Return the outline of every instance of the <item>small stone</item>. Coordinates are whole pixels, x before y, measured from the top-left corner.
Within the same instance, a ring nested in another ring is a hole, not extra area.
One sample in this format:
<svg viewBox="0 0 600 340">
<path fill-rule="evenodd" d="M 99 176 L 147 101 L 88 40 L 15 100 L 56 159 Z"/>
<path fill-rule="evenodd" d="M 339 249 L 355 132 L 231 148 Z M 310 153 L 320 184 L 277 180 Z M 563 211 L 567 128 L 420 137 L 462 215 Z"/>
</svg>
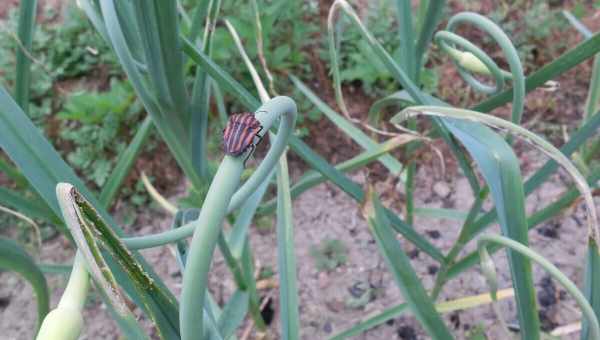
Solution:
<svg viewBox="0 0 600 340">
<path fill-rule="evenodd" d="M 415 331 L 413 327 L 409 326 L 402 326 L 397 329 L 397 334 L 400 339 L 407 340 L 416 340 L 418 339 Z"/>
<path fill-rule="evenodd" d="M 542 307 L 548 307 L 553 305 L 557 303 L 557 291 L 555 286 L 552 280 L 549 276 L 546 276 L 541 279 L 540 284 L 540 288 L 537 295 L 539 302 Z"/>
<path fill-rule="evenodd" d="M 323 331 L 327 334 L 330 334 L 332 332 L 333 328 L 331 322 L 327 321 L 324 325 L 323 327 Z"/>
<path fill-rule="evenodd" d="M 341 301 L 337 299 L 331 299 L 333 300 L 326 301 L 325 304 L 329 310 L 335 313 L 338 313 L 343 310 L 345 305 L 344 305 L 343 301 Z"/>
<path fill-rule="evenodd" d="M 405 187 L 405 183 L 399 180 L 395 186 L 396 191 L 401 195 L 405 195 L 406 194 Z"/>
<path fill-rule="evenodd" d="M 552 226 L 544 225 L 543 227 L 539 228 L 536 229 L 538 233 L 539 234 L 546 237 L 556 239 L 559 237 L 558 231 L 556 227 Z"/>
<path fill-rule="evenodd" d="M 460 318 L 460 314 L 457 312 L 450 314 L 450 321 L 455 329 L 457 329 L 460 327 L 461 323 Z"/>
<path fill-rule="evenodd" d="M 426 233 L 428 235 L 433 239 L 437 239 L 440 238 L 441 235 L 439 231 L 437 230 L 427 230 Z"/>
<path fill-rule="evenodd" d="M 355 298 L 359 298 L 363 296 L 366 291 L 368 287 L 365 287 L 365 284 L 361 282 L 356 282 L 355 284 L 348 288 L 349 293 Z"/>
<path fill-rule="evenodd" d="M 317 279 L 318 281 L 318 285 L 321 289 L 326 288 L 329 284 L 330 283 L 329 276 L 326 272 L 320 272 Z"/>
<path fill-rule="evenodd" d="M 433 186 L 433 190 L 436 195 L 442 198 L 444 198 L 448 197 L 451 191 L 449 186 L 447 183 L 443 182 L 439 181 L 441 182 L 436 182 Z"/>
<path fill-rule="evenodd" d="M 1 296 L 0 299 L 0 309 L 5 309 L 9 305 L 11 300 L 10 296 Z"/>
</svg>

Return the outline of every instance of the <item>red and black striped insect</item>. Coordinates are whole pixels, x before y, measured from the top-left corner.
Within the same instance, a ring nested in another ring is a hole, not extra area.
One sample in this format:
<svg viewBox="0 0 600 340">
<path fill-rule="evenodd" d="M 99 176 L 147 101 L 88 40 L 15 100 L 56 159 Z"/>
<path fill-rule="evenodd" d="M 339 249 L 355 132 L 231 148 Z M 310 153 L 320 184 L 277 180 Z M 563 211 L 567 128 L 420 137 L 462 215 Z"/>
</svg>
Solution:
<svg viewBox="0 0 600 340">
<path fill-rule="evenodd" d="M 261 140 L 262 138 L 259 134 L 263 128 L 259 121 L 255 118 L 254 114 L 247 112 L 233 114 L 229 119 L 226 127 L 223 132 L 224 136 L 223 143 L 224 152 L 229 155 L 238 156 L 244 153 L 249 148 L 254 149 Z M 255 144 L 254 142 L 255 136 L 258 140 Z"/>
</svg>

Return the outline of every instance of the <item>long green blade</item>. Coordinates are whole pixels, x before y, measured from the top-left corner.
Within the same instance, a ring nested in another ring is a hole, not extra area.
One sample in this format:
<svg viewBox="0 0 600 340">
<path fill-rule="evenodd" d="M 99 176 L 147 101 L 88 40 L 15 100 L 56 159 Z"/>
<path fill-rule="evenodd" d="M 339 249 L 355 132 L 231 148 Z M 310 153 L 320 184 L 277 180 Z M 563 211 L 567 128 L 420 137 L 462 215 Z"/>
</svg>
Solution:
<svg viewBox="0 0 600 340">
<path fill-rule="evenodd" d="M 164 114 L 168 115 L 170 128 L 177 132 L 182 133 L 179 137 L 187 143 L 188 131 L 185 125 L 189 116 L 187 94 L 183 74 L 183 57 L 180 46 L 178 19 L 176 1 L 148 0 L 134 0 L 133 6 L 137 21 L 138 27 L 151 85 L 160 107 Z"/>
<path fill-rule="evenodd" d="M 94 206 L 105 221 L 121 236 L 122 231 L 89 191 L 68 165 L 63 161 L 55 150 L 12 99 L 1 85 L 0 87 L 0 146 L 20 169 L 31 184 L 57 216 L 62 216 L 55 193 L 55 188 L 58 183 L 65 182 L 73 184 L 90 202 Z M 114 272 L 118 281 L 138 305 L 143 306 L 140 295 L 134 290 L 125 273 L 119 269 L 114 261 L 107 261 L 110 267 Z M 166 289 L 162 281 L 152 270 L 139 254 L 133 253 L 138 261 L 142 264 L 144 269 L 151 275 L 156 284 Z M 162 312 L 162 309 L 169 310 L 173 306 L 153 306 L 156 313 Z"/>
<path fill-rule="evenodd" d="M 291 135 L 288 143 L 291 149 L 312 167 L 358 202 L 364 201 L 364 193 L 361 186 L 347 178 L 343 173 L 336 169 L 301 140 L 298 137 Z M 251 110 L 255 110 L 259 107 L 260 103 L 254 96 L 247 91 L 244 87 L 209 58 L 190 43 L 184 39 L 184 50 L 187 55 L 201 67 L 205 68 L 206 72 L 226 91 L 233 95 L 246 107 Z M 443 261 L 444 257 L 439 250 L 432 245 L 423 237 L 402 222 L 393 225 L 403 226 L 397 230 L 402 231 L 404 236 L 413 242 L 418 242 L 423 251 L 439 261 Z M 392 212 L 389 212 L 399 221 L 401 220 Z"/>
<path fill-rule="evenodd" d="M 25 198 L 23 194 L 0 186 L 0 205 L 5 205 L 11 207 L 28 216 L 34 218 L 39 218 L 58 225 L 63 223 L 44 202 L 39 200 L 38 195 L 30 198 Z"/>
<path fill-rule="evenodd" d="M 19 106 L 27 113 L 29 113 L 30 74 L 31 57 L 32 49 L 32 43 L 34 31 L 37 5 L 37 0 L 22 0 L 20 5 L 19 16 L 18 32 L 17 36 L 19 40 L 17 43 L 16 64 L 15 99 Z"/>
<path fill-rule="evenodd" d="M 544 208 L 531 215 L 528 219 L 528 226 L 530 230 L 543 222 L 557 215 L 562 211 L 573 204 L 574 201 L 580 196 L 580 192 L 575 187 L 564 194 L 558 199 Z M 470 268 L 478 263 L 478 255 L 475 251 L 466 255 L 459 261 L 450 267 L 448 274 L 449 279 L 455 277 L 464 271 Z M 598 187 L 598 182 L 600 179 L 600 168 L 596 168 L 588 178 L 588 184 L 592 187 Z M 490 245 L 489 250 L 490 254 L 499 248 Z"/>
<path fill-rule="evenodd" d="M 237 290 L 224 307 L 222 312 L 217 322 L 219 332 L 224 339 L 228 339 L 234 335 L 237 329 L 243 321 L 248 309 L 249 296 L 248 292 Z"/>
<path fill-rule="evenodd" d="M 148 81 L 145 71 L 149 68 L 145 65 L 140 65 L 140 59 L 136 58 L 136 54 L 145 53 L 140 46 L 140 33 L 136 35 L 138 31 L 135 24 L 136 15 L 131 7 L 131 2 L 108 0 L 99 0 L 101 13 L 94 12 L 94 7 L 88 11 L 93 15 L 103 18 L 107 36 L 114 51 L 141 101 L 155 123 L 156 127 L 167 144 L 176 160 L 195 187 L 201 187 L 202 182 L 193 168 L 189 154 L 188 129 L 184 129 L 184 124 L 179 122 L 177 115 L 172 106 L 162 106 L 169 104 L 161 101 L 153 93 L 153 84 Z M 156 32 L 147 32 L 147 39 L 159 39 Z M 154 57 L 158 58 L 163 55 L 155 51 Z M 153 40 L 152 48 L 156 48 L 157 41 Z M 151 30 L 149 25 L 144 28 Z M 170 107 L 171 111 L 165 111 Z M 172 76 L 176 78 L 177 74 Z"/>
<path fill-rule="evenodd" d="M 69 181 L 84 193 L 89 194 L 83 183 L 79 180 L 74 172 L 60 157 L 49 142 L 45 139 L 37 127 L 35 127 L 25 114 L 13 100 L 0 84 L 0 145 L 27 178 L 32 186 L 48 204 L 57 216 L 61 216 L 55 194 L 55 187 L 58 182 Z"/>
<path fill-rule="evenodd" d="M 391 320 L 397 317 L 408 310 L 409 304 L 403 303 L 396 306 L 387 309 L 383 312 L 370 317 L 365 320 L 361 321 L 350 328 L 337 334 L 328 340 L 340 340 L 355 336 L 361 335 L 366 331 L 389 320 Z"/>
<path fill-rule="evenodd" d="M 593 57 L 596 53 L 600 52 L 600 32 L 596 34 L 563 54 L 553 61 L 545 65 L 525 79 L 525 86 L 526 94 L 543 85 L 548 81 L 554 79 L 565 72 L 580 64 L 587 59 Z M 513 97 L 513 90 L 510 88 L 501 93 L 485 100 L 473 107 L 473 111 L 488 112 L 511 101 Z"/>
<path fill-rule="evenodd" d="M 600 321 L 600 255 L 598 246 L 594 240 L 591 237 L 588 243 L 585 274 L 585 282 L 584 293 L 587 300 L 590 304 L 594 311 L 596 318 Z M 594 338 L 591 335 L 589 322 L 585 317 L 582 324 L 581 340 L 590 340 Z"/>
<path fill-rule="evenodd" d="M 598 127 L 600 127 L 600 115 L 596 114 L 589 121 L 574 134 L 571 137 L 567 143 L 560 148 L 560 150 L 567 158 L 580 147 L 587 140 L 596 134 Z M 530 194 L 543 183 L 551 175 L 558 169 L 558 163 L 553 160 L 549 160 L 526 181 L 524 185 L 524 192 L 526 196 Z M 496 220 L 497 216 L 496 211 L 494 210 L 483 215 L 479 219 L 469 226 L 470 229 L 468 233 L 469 236 L 466 240 L 466 242 L 470 241 L 478 234 Z"/>
<path fill-rule="evenodd" d="M 38 328 L 49 310 L 49 293 L 45 277 L 39 269 L 32 258 L 17 244 L 13 241 L 4 237 L 0 237 L 0 268 L 16 272 L 25 278 L 31 284 L 36 295 L 37 302 Z"/>
<path fill-rule="evenodd" d="M 208 119 L 210 106 L 211 88 L 212 81 L 203 68 L 197 68 L 192 90 L 189 122 L 191 141 L 192 154 L 191 156 L 194 167 L 202 178 L 208 179 L 209 174 L 207 154 L 208 142 L 207 138 L 208 128 Z M 213 48 L 213 40 L 216 23 L 221 7 L 221 0 L 212 1 L 204 1 L 205 4 L 200 4 L 196 14 L 201 14 L 206 6 L 208 11 L 205 20 L 205 33 L 202 43 L 202 51 L 211 57 Z M 197 23 L 193 22 L 192 27 Z"/>
<path fill-rule="evenodd" d="M 149 116 L 144 119 L 133 139 L 124 152 L 120 155 L 114 170 L 111 173 L 106 183 L 103 187 L 99 198 L 100 202 L 107 208 L 116 196 L 122 184 L 134 163 L 137 156 L 142 149 L 149 135 L 153 125 L 152 120 Z"/>
<path fill-rule="evenodd" d="M 413 20 L 412 5 L 410 0 L 396 0 L 396 8 L 399 25 L 400 47 L 400 64 L 409 77 L 414 80 L 416 79 L 416 74 L 418 70 L 416 67 L 416 48 L 414 38 L 415 37 L 414 30 Z"/>
<path fill-rule="evenodd" d="M 454 124 L 461 126 L 463 122 L 457 122 L 453 124 L 447 124 L 451 131 L 463 144 L 477 162 L 484 177 L 490 188 L 503 234 L 525 245 L 528 245 L 528 229 L 525 211 L 523 182 L 520 172 L 518 160 L 504 139 L 484 126 L 470 123 L 462 128 L 455 128 Z M 536 302 L 531 265 L 528 260 L 521 255 L 509 251 L 509 260 L 516 297 L 518 312 L 523 339 L 539 339 L 539 319 L 536 310 Z"/>
<path fill-rule="evenodd" d="M 365 205 L 365 214 L 370 228 L 385 259 L 389 269 L 395 277 L 398 286 L 409 307 L 424 328 L 433 339 L 441 339 L 445 340 L 453 338 L 440 316 L 435 309 L 434 303 L 430 299 L 420 280 L 411 265 L 410 260 L 391 231 L 391 224 L 383 207 L 379 199 L 374 192 L 370 192 L 368 199 Z"/>
<path fill-rule="evenodd" d="M 376 160 L 382 155 L 387 153 L 409 141 L 411 139 L 404 140 L 399 137 L 395 137 L 381 144 L 379 144 L 374 148 L 364 152 L 348 160 L 335 165 L 336 169 L 342 172 L 348 172 L 362 167 Z M 293 200 L 304 192 L 317 185 L 326 181 L 328 179 L 317 171 L 309 170 L 291 187 L 291 193 Z M 276 199 L 273 199 L 260 206 L 259 212 L 264 214 L 272 212 L 275 208 L 276 204 Z"/>
<path fill-rule="evenodd" d="M 420 72 L 421 66 L 424 62 L 426 50 L 432 40 L 433 34 L 442 16 L 444 8 L 446 8 L 446 0 L 430 0 L 427 9 L 424 21 L 419 32 L 418 40 L 416 46 L 416 68 L 417 72 Z M 420 75 L 421 74 L 417 74 L 417 80 Z"/>
<path fill-rule="evenodd" d="M 352 138 L 357 143 L 367 151 L 377 147 L 378 143 L 374 141 L 366 134 L 342 116 L 337 113 L 323 101 L 302 82 L 294 76 L 289 76 L 293 84 L 330 120 L 339 128 Z M 382 155 L 379 159 L 384 166 L 389 169 L 393 175 L 398 175 L 402 172 L 403 166 L 399 161 L 390 155 Z"/>
</svg>

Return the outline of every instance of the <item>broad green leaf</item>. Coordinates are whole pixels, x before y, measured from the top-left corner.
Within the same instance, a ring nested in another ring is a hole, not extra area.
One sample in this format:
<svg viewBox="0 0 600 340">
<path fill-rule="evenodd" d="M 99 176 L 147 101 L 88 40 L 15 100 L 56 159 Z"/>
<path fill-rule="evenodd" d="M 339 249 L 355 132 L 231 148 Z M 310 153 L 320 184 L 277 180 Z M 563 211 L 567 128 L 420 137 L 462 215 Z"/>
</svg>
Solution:
<svg viewBox="0 0 600 340">
<path fill-rule="evenodd" d="M 15 272 L 21 275 L 31 284 L 36 295 L 37 303 L 37 308 L 38 328 L 44 318 L 49 310 L 49 293 L 45 277 L 29 254 L 16 243 L 8 238 L 0 237 L 0 268 Z"/>
<path fill-rule="evenodd" d="M 455 121 L 456 126 L 461 128 L 454 128 L 453 124 L 447 124 L 452 133 L 460 140 L 479 165 L 482 174 L 490 188 L 503 234 L 525 245 L 528 245 L 528 229 L 525 212 L 523 182 L 520 171 L 518 160 L 504 139 L 493 132 L 488 128 L 481 125 L 471 123 L 464 125 L 462 121 Z M 536 310 L 536 300 L 530 263 L 520 255 L 508 251 L 509 259 L 515 292 L 522 335 L 524 339 L 539 339 L 539 320 Z"/>
</svg>

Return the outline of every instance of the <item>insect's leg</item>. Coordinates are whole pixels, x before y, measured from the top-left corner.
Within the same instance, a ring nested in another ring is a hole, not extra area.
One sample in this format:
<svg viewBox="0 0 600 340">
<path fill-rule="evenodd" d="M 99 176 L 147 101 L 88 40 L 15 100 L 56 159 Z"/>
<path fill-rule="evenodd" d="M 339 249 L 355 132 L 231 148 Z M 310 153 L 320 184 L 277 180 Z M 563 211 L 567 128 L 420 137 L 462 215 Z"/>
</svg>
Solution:
<svg viewBox="0 0 600 340">
<path fill-rule="evenodd" d="M 260 126 L 258 131 L 257 132 L 255 136 L 258 138 L 258 141 L 255 143 L 256 145 L 260 143 L 262 140 L 264 136 L 261 136 L 260 133 L 263 129 L 263 126 Z"/>
<path fill-rule="evenodd" d="M 244 167 L 246 166 L 246 163 L 254 151 L 256 146 L 254 144 L 250 144 L 249 147 L 250 148 L 252 149 L 248 152 L 248 156 L 245 159 L 243 163 Z"/>
</svg>

